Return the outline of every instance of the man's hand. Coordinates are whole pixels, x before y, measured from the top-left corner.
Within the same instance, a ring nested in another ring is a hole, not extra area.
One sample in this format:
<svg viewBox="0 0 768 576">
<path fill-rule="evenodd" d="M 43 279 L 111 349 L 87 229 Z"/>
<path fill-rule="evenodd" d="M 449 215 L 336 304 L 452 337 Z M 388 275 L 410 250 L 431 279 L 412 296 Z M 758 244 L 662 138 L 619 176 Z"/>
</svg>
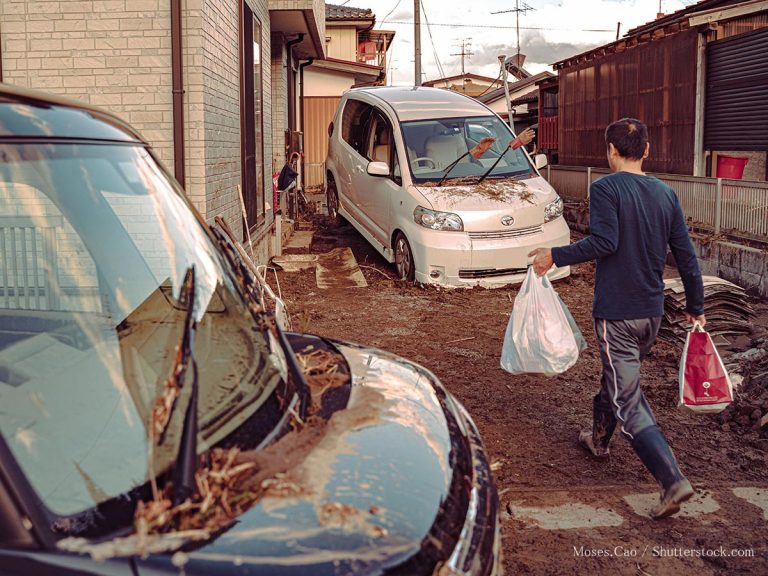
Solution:
<svg viewBox="0 0 768 576">
<path fill-rule="evenodd" d="M 693 324 L 697 321 L 703 329 L 706 324 L 706 319 L 704 314 L 696 316 L 686 313 L 685 315 L 687 320 L 689 324 Z"/>
<path fill-rule="evenodd" d="M 543 276 L 552 266 L 554 264 L 552 256 L 551 249 L 547 248 L 537 248 L 528 254 L 528 257 L 534 257 L 533 265 L 534 271 L 538 276 Z"/>
</svg>

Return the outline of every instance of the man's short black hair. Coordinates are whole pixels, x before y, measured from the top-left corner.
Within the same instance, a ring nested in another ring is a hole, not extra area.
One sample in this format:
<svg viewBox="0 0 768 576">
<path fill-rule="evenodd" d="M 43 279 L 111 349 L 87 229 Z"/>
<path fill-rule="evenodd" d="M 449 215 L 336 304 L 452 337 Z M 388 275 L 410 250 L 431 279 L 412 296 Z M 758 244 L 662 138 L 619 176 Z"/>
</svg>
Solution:
<svg viewBox="0 0 768 576">
<path fill-rule="evenodd" d="M 643 158 L 648 140 L 648 131 L 646 125 L 638 119 L 630 118 L 623 118 L 614 122 L 608 126 L 605 132 L 605 137 L 606 145 L 613 144 L 620 156 L 627 159 L 638 160 Z"/>
</svg>

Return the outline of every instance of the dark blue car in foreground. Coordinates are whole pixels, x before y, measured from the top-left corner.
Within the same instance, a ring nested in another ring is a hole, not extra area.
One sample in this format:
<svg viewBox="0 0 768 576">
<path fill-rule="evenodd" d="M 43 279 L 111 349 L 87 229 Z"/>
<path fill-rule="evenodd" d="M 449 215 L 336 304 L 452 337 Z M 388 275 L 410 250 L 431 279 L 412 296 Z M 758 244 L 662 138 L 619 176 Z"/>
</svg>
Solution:
<svg viewBox="0 0 768 576">
<path fill-rule="evenodd" d="M 362 346 L 283 331 L 260 284 L 228 235 L 202 220 L 138 134 L 114 116 L 94 108 L 0 84 L 0 573 L 13 575 L 126 574 L 336 575 L 341 574 L 500 575 L 498 500 L 479 435 L 470 417 L 430 371 L 399 357 Z"/>
</svg>

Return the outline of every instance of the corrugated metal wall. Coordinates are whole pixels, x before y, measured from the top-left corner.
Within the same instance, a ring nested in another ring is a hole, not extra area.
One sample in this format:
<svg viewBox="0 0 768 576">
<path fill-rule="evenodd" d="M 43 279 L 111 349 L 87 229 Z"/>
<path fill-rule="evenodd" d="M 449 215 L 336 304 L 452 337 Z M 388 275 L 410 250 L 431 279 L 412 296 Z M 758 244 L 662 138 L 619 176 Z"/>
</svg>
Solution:
<svg viewBox="0 0 768 576">
<path fill-rule="evenodd" d="M 324 165 L 328 149 L 328 126 L 332 120 L 341 99 L 340 95 L 328 97 L 305 97 L 303 110 L 304 126 L 304 150 L 305 154 L 304 175 L 304 184 L 306 188 L 322 186 L 324 182 Z"/>
<path fill-rule="evenodd" d="M 687 30 L 677 34 L 642 44 L 580 64 L 559 70 L 559 162 L 564 165 L 607 167 L 604 138 L 604 130 L 608 124 L 622 117 L 637 117 L 649 126 L 652 153 L 643 166 L 649 171 L 669 173 L 691 174 L 693 168 L 696 68 L 696 30 Z"/>
<path fill-rule="evenodd" d="M 705 148 L 713 150 L 754 151 L 768 151 L 768 49 L 768 27 L 761 30 L 716 41 L 707 45 L 707 86 L 705 115 Z"/>
</svg>

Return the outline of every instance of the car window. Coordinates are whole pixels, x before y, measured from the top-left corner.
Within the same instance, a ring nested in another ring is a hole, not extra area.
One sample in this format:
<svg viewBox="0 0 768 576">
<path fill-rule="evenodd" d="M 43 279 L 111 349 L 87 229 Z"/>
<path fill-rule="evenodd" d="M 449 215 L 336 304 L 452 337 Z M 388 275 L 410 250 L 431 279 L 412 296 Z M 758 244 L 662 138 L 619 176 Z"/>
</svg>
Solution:
<svg viewBox="0 0 768 576">
<path fill-rule="evenodd" d="M 522 149 L 511 150 L 508 145 L 514 140 L 514 136 L 508 126 L 497 116 L 489 116 L 465 118 L 447 118 L 407 122 L 402 123 L 402 131 L 409 159 L 409 166 L 414 182 L 419 183 L 441 180 L 448 170 L 451 178 L 479 177 L 489 171 L 488 178 L 521 177 L 536 173 Z M 491 148 L 477 159 L 468 153 L 482 138 L 491 138 L 495 140 Z"/>
<path fill-rule="evenodd" d="M 267 337 L 255 327 L 233 277 L 203 229 L 146 150 L 136 146 L 29 144 L 0 144 L 0 416 L 0 433 L 39 496 L 50 510 L 61 515 L 74 514 L 126 493 L 169 468 L 177 456 L 183 410 L 176 410 L 167 427 L 166 442 L 150 451 L 148 442 L 153 406 L 172 374 L 186 314 L 181 298 L 181 284 L 191 265 L 195 270 L 195 355 L 199 371 L 200 445 L 212 445 L 233 431 L 269 397 L 280 378 Z"/>
<path fill-rule="evenodd" d="M 351 98 L 346 101 L 342 114 L 342 139 L 361 155 L 366 156 L 366 139 L 369 122 L 373 110 L 372 106 L 364 102 Z"/>
</svg>

